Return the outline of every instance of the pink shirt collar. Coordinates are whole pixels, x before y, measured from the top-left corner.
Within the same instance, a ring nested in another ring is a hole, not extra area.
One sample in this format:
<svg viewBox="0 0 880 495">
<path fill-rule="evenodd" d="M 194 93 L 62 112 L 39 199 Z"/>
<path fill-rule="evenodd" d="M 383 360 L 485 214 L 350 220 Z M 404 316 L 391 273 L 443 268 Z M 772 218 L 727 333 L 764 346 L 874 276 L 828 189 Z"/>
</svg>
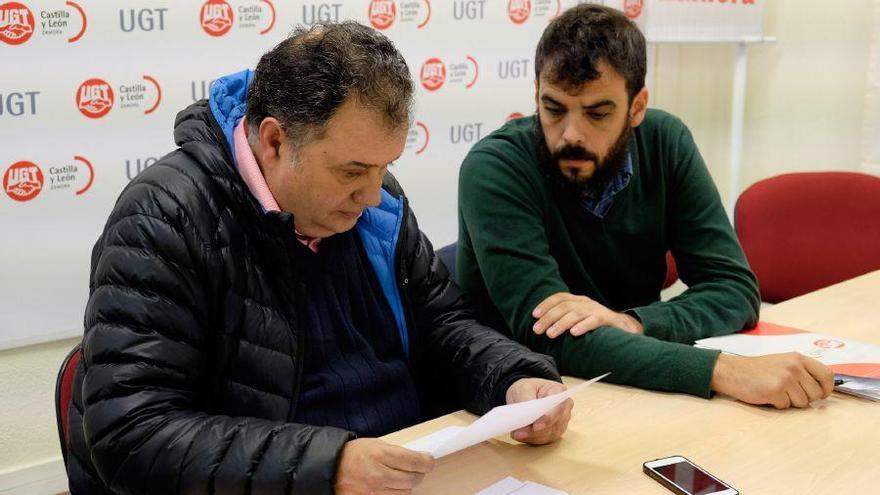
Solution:
<svg viewBox="0 0 880 495">
<path fill-rule="evenodd" d="M 245 125 L 245 120 L 243 117 L 233 130 L 233 142 L 235 150 L 235 156 L 240 174 L 251 192 L 265 211 L 280 211 L 280 207 L 271 192 L 247 140 Z M 316 253 L 321 239 L 308 237 L 296 232 L 297 239 L 311 250 Z"/>
</svg>

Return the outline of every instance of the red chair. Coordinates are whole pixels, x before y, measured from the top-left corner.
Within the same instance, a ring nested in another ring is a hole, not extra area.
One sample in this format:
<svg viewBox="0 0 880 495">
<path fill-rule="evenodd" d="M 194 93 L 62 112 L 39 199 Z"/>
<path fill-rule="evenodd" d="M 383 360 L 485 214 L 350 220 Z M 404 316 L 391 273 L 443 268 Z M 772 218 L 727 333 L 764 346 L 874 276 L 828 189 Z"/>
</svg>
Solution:
<svg viewBox="0 0 880 495">
<path fill-rule="evenodd" d="M 666 256 L 667 271 L 665 279 L 662 288 L 665 289 L 671 286 L 677 281 L 678 277 L 676 264 L 671 252 L 667 251 Z"/>
<path fill-rule="evenodd" d="M 750 264 L 759 282 L 762 300 L 774 303 L 792 298 L 880 268 L 880 178 L 866 174 L 847 172 L 822 172 L 785 174 L 760 181 L 751 186 L 740 195 L 735 208 L 735 229 Z"/>
<path fill-rule="evenodd" d="M 57 424 L 62 455 L 65 466 L 67 466 L 68 448 L 69 443 L 68 430 L 68 424 L 69 410 L 72 400 L 73 379 L 82 354 L 79 342 L 68 354 L 63 361 L 56 380 L 55 403 Z"/>
</svg>

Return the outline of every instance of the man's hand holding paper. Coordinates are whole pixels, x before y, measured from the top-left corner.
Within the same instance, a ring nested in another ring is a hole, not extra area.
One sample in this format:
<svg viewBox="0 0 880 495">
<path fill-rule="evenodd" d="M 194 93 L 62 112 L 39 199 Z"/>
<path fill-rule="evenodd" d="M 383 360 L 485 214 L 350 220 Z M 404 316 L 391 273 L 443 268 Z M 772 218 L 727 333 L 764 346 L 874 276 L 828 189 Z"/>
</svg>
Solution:
<svg viewBox="0 0 880 495">
<path fill-rule="evenodd" d="M 521 442 L 539 445 L 550 443 L 560 438 L 567 428 L 571 415 L 571 411 L 574 405 L 573 400 L 569 398 L 540 417 L 530 425 L 518 429 L 511 432 L 511 438 Z M 545 397 L 566 391 L 566 386 L 561 383 L 548 380 L 531 378 L 524 378 L 513 383 L 506 392 L 506 404 L 512 404 Z"/>
<path fill-rule="evenodd" d="M 558 438 L 567 428 L 573 403 L 569 397 L 608 375 L 607 373 L 566 390 L 565 385 L 544 380 L 518 380 L 508 389 L 506 399 L 509 404 L 494 408 L 466 427 L 458 426 L 448 427 L 408 443 L 405 447 L 414 450 L 429 453 L 435 458 L 439 458 L 508 432 L 516 440 L 534 444 L 548 443 Z M 525 433 L 521 438 L 517 433 Z"/>
</svg>

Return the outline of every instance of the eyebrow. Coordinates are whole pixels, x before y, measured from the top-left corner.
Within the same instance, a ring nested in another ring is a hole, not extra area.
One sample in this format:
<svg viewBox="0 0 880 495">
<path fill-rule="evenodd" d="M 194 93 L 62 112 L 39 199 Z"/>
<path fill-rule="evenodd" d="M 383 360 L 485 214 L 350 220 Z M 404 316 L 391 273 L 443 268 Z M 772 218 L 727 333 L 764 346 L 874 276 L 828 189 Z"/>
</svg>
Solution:
<svg viewBox="0 0 880 495">
<path fill-rule="evenodd" d="M 610 106 L 612 110 L 618 106 L 613 100 L 605 99 L 590 105 L 583 106 L 582 108 L 589 111 L 599 109 L 603 107 Z M 541 101 L 547 104 L 550 104 L 558 106 L 565 106 L 550 96 L 546 95 L 541 95 Z"/>
<path fill-rule="evenodd" d="M 385 165 L 370 164 L 358 161 L 351 161 L 342 165 L 345 166 L 349 166 L 358 167 L 364 169 L 373 167 L 380 168 Z M 389 163 L 393 162 L 399 159 L 402 155 L 402 154 L 390 161 Z"/>
</svg>

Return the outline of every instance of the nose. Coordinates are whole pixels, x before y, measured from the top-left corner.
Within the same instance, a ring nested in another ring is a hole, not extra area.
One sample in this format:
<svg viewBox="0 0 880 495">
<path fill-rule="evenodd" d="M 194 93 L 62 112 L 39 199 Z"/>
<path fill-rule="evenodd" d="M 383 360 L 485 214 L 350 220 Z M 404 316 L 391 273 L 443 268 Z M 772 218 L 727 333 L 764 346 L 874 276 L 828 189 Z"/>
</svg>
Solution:
<svg viewBox="0 0 880 495">
<path fill-rule="evenodd" d="M 367 178 L 353 193 L 352 198 L 356 203 L 370 207 L 377 207 L 381 202 L 381 188 L 385 173 L 385 169 L 374 168 L 367 174 Z"/>
<path fill-rule="evenodd" d="M 578 128 L 574 118 L 568 118 L 566 121 L 562 136 L 563 143 L 570 145 L 584 145 L 584 136 Z"/>
</svg>

